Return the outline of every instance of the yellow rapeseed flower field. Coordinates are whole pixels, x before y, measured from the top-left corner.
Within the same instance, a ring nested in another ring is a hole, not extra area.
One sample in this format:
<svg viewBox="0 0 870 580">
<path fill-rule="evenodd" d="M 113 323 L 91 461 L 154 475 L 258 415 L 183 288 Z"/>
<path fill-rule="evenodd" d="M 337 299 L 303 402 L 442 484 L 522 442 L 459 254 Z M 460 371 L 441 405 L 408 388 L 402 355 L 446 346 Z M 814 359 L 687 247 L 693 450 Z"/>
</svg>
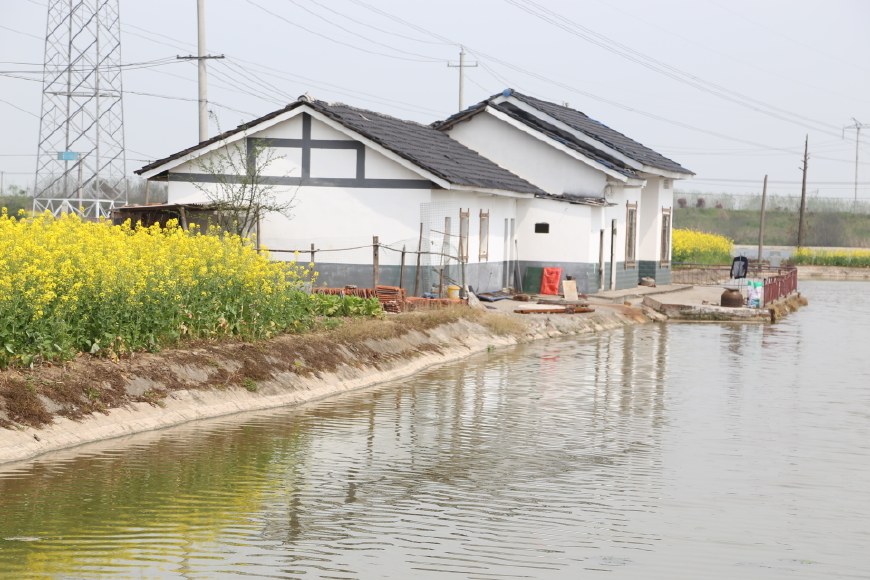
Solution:
<svg viewBox="0 0 870 580">
<path fill-rule="evenodd" d="M 733 247 L 733 241 L 721 235 L 713 234 L 686 229 L 673 229 L 673 261 L 677 263 L 708 264 L 730 264 Z"/>
<path fill-rule="evenodd" d="M 81 351 L 115 356 L 141 349 L 155 349 L 186 337 L 203 338 L 226 336 L 261 339 L 282 332 L 303 330 L 317 313 L 319 303 L 303 290 L 316 276 L 311 267 L 289 262 L 272 261 L 256 251 L 250 241 L 231 235 L 214 235 L 182 230 L 175 222 L 150 227 L 114 226 L 106 222 L 84 222 L 72 213 L 56 218 L 47 213 L 33 217 L 9 216 L 4 208 L 0 217 L 0 367 L 31 364 L 36 361 L 69 358 Z"/>
<path fill-rule="evenodd" d="M 841 249 L 829 250 L 798 248 L 789 260 L 794 264 L 805 265 L 837 266 L 844 267 L 870 267 L 870 250 L 864 249 Z"/>
</svg>

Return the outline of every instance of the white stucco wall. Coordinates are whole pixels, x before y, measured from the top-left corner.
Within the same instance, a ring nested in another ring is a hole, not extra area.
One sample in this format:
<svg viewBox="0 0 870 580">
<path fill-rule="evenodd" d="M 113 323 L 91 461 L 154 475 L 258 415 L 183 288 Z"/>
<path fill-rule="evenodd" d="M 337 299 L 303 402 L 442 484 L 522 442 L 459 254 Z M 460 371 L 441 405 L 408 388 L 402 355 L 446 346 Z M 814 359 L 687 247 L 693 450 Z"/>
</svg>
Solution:
<svg viewBox="0 0 870 580">
<path fill-rule="evenodd" d="M 272 213 L 261 225 L 261 241 L 264 246 L 275 249 L 308 249 L 313 242 L 318 249 L 330 250 L 360 246 L 371 246 L 373 236 L 378 235 L 380 244 L 401 245 L 401 241 L 416 240 L 419 234 L 419 205 L 430 201 L 430 190 L 412 189 L 372 189 L 317 187 L 299 187 L 296 193 L 292 219 Z M 360 250 L 316 253 L 316 261 L 346 264 L 371 264 L 373 251 L 368 247 Z M 385 250 L 380 253 L 380 264 L 387 265 L 400 263 L 400 253 Z M 416 249 L 415 245 L 408 243 L 408 249 Z M 309 256 L 303 253 L 302 258 L 306 262 Z M 275 254 L 276 259 L 289 258 Z"/>
<path fill-rule="evenodd" d="M 673 180 L 669 189 L 665 187 L 665 179 L 660 177 L 648 176 L 647 183 L 642 193 L 641 231 L 642 235 L 639 248 L 639 260 L 652 261 L 658 261 L 662 259 L 661 252 L 661 238 L 662 210 L 673 207 Z"/>
<path fill-rule="evenodd" d="M 519 259 L 524 261 L 557 262 L 588 262 L 597 261 L 597 239 L 594 246 L 596 249 L 594 261 L 590 257 L 590 233 L 593 229 L 592 222 L 592 210 L 589 206 L 577 205 L 546 199 L 535 199 L 518 201 L 517 238 Z M 535 233 L 536 223 L 548 223 L 550 233 Z"/>
<path fill-rule="evenodd" d="M 459 210 L 469 210 L 469 220 L 468 263 L 489 262 L 497 262 L 509 259 L 505 254 L 505 235 L 504 219 L 515 219 L 517 203 L 515 199 L 475 192 L 463 191 L 454 191 L 435 189 L 432 193 L 432 204 L 422 210 L 429 213 L 429 228 L 439 231 L 443 231 L 443 217 L 449 215 L 451 219 L 451 230 L 455 241 L 459 231 Z M 489 212 L 489 236 L 486 259 L 480 260 L 480 210 Z M 431 251 L 440 251 L 440 236 L 434 235 Z M 511 239 L 508 231 L 507 238 L 509 248 Z"/>
<path fill-rule="evenodd" d="M 472 119 L 457 124 L 447 132 L 450 136 L 549 193 L 556 194 L 570 193 L 601 196 L 606 184 L 606 175 L 567 154 L 557 150 L 528 134 L 487 113 L 475 115 Z"/>
<path fill-rule="evenodd" d="M 419 174 L 407 168 L 400 165 L 378 152 L 368 147 L 365 150 L 365 174 L 368 179 L 383 179 L 387 178 L 396 179 L 421 179 Z"/>
</svg>

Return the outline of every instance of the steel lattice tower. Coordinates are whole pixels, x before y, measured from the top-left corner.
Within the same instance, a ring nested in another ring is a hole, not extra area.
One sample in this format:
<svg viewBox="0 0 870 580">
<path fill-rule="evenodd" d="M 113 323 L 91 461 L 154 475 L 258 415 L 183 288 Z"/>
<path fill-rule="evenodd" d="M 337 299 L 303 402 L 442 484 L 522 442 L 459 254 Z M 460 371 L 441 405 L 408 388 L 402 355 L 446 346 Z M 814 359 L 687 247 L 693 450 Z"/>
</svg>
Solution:
<svg viewBox="0 0 870 580">
<path fill-rule="evenodd" d="M 90 219 L 109 216 L 113 207 L 126 204 L 127 196 L 123 118 L 119 0 L 49 0 L 45 41 L 42 106 L 33 208 L 35 212 L 50 211 L 55 214 L 75 211 Z"/>
</svg>

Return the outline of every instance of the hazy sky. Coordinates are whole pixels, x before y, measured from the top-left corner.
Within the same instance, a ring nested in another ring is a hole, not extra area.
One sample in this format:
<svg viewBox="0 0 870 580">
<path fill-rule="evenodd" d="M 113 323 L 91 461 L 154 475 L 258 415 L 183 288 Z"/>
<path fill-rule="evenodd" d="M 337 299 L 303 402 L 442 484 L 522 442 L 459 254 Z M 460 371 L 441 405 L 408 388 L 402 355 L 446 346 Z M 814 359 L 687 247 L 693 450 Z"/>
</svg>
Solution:
<svg viewBox="0 0 870 580">
<path fill-rule="evenodd" d="M 868 125 L 863 132 L 858 197 L 870 201 L 870 1 L 864 0 L 463 0 L 206 0 L 208 49 L 228 58 L 209 62 L 209 99 L 224 129 L 276 109 L 306 92 L 319 99 L 341 102 L 427 123 L 454 113 L 457 107 L 457 69 L 445 65 L 457 59 L 460 42 L 479 67 L 466 69 L 466 106 L 509 87 L 573 107 L 676 160 L 698 175 L 677 189 L 740 192 L 758 191 L 764 174 L 769 173 L 772 193 L 799 193 L 804 134 L 810 138 L 809 190 L 813 195 L 853 198 L 855 130 L 841 131 L 854 117 Z M 41 80 L 47 0 L 0 0 L 0 166 L 8 184 L 33 185 L 42 84 L 9 76 Z M 124 90 L 157 94 L 172 98 L 125 94 L 124 101 L 129 171 L 197 142 L 196 64 L 174 61 L 163 66 L 125 71 Z M 196 0 L 121 0 L 123 62 L 130 63 L 165 58 L 196 51 Z"/>
</svg>

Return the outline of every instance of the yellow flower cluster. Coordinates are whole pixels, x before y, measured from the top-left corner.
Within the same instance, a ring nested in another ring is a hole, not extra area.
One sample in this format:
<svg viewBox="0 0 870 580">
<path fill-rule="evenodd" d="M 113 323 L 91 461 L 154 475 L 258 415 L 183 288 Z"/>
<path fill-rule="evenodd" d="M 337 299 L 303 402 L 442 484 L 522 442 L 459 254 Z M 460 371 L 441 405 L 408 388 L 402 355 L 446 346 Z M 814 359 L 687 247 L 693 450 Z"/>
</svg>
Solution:
<svg viewBox="0 0 870 580">
<path fill-rule="evenodd" d="M 247 240 L 227 234 L 186 231 L 173 222 L 149 227 L 114 226 L 107 222 L 84 222 L 72 213 L 55 219 L 48 213 L 31 218 L 8 216 L 5 208 L 0 215 L 0 366 L 71 357 L 82 351 L 115 356 L 138 349 L 155 349 L 184 337 L 210 337 L 228 335 L 257 338 L 304 327 L 312 315 L 311 300 L 303 290 L 317 277 L 312 268 L 289 262 L 271 261 Z"/>
<path fill-rule="evenodd" d="M 730 264 L 733 248 L 733 241 L 724 236 L 687 229 L 673 229 L 673 261 L 677 263 L 706 264 Z"/>
<path fill-rule="evenodd" d="M 789 260 L 794 264 L 805 265 L 838 266 L 843 267 L 870 267 L 870 250 L 866 249 L 846 249 L 826 250 L 798 248 Z"/>
</svg>

